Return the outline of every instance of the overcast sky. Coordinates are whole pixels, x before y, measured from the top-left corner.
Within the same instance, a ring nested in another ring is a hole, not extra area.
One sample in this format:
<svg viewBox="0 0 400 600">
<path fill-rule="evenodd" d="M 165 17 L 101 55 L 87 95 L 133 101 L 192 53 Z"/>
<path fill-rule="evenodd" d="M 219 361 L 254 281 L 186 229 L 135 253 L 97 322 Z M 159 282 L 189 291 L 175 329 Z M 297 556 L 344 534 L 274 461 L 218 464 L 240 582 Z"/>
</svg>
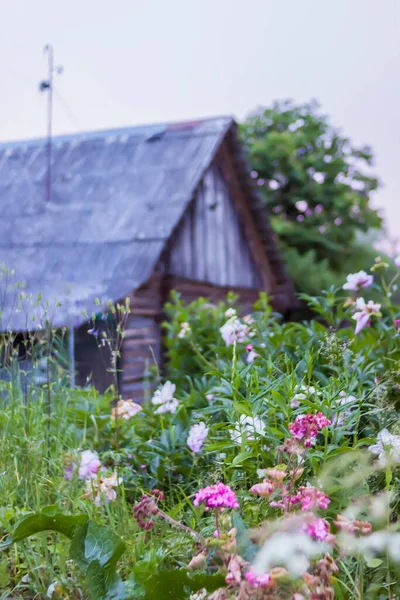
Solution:
<svg viewBox="0 0 400 600">
<path fill-rule="evenodd" d="M 42 47 L 49 41 L 55 46 L 56 63 L 64 66 L 65 72 L 57 78 L 53 129 L 58 133 L 229 114 L 241 119 L 254 108 L 277 99 L 291 98 L 300 103 L 317 98 L 334 125 L 338 126 L 358 144 L 371 143 L 376 153 L 376 171 L 386 186 L 375 196 L 375 203 L 384 208 L 391 235 L 400 237 L 400 196 L 397 188 L 400 166 L 400 0 L 113 0 L 0 0 L 0 140 L 43 136 L 45 129 L 45 96 L 38 92 L 38 82 L 46 77 L 46 59 Z"/>
</svg>

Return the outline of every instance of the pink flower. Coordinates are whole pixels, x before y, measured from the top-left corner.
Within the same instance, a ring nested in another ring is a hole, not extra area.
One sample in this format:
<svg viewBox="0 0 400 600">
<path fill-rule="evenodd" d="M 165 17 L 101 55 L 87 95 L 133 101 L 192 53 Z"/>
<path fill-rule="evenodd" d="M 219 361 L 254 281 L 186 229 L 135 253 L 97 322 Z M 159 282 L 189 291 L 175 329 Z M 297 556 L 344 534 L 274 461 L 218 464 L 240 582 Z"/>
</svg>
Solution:
<svg viewBox="0 0 400 600">
<path fill-rule="evenodd" d="M 352 318 L 357 322 L 355 330 L 355 335 L 362 331 L 363 328 L 368 325 L 370 321 L 371 315 L 380 316 L 380 311 L 381 305 L 370 300 L 367 304 L 363 298 L 358 298 L 356 301 L 355 306 L 358 310 L 354 314 Z"/>
<path fill-rule="evenodd" d="M 86 488 L 84 493 L 84 497 L 93 501 L 96 506 L 101 506 L 104 499 L 108 503 L 115 501 L 117 497 L 116 492 L 114 488 L 118 487 L 122 482 L 122 478 L 118 478 L 116 473 L 114 472 L 108 476 L 100 476 L 92 475 L 90 479 L 87 480 L 86 484 Z"/>
<path fill-rule="evenodd" d="M 346 283 L 342 287 L 342 289 L 352 291 L 358 291 L 362 288 L 370 287 L 373 283 L 373 276 L 368 274 L 362 270 L 357 273 L 347 275 L 347 279 Z"/>
<path fill-rule="evenodd" d="M 112 409 L 111 418 L 115 420 L 117 418 L 122 418 L 128 420 L 135 415 L 141 411 L 142 411 L 142 407 L 138 404 L 130 400 L 122 400 L 121 398 L 118 402 L 116 407 Z"/>
<path fill-rule="evenodd" d="M 322 541 L 326 540 L 330 536 L 330 532 L 329 523 L 325 519 L 321 518 L 317 518 L 313 521 L 304 526 L 304 531 L 313 538 L 317 540 Z"/>
<path fill-rule="evenodd" d="M 394 263 L 396 267 L 396 268 L 400 268 L 400 255 L 397 255 L 394 259 Z"/>
<path fill-rule="evenodd" d="M 246 324 L 241 322 L 237 317 L 231 317 L 220 329 L 220 333 L 226 344 L 226 346 L 232 345 L 236 342 L 244 343 L 250 332 L 249 328 Z"/>
<path fill-rule="evenodd" d="M 310 447 L 313 439 L 317 437 L 319 430 L 320 430 L 330 425 L 331 421 L 318 411 L 317 415 L 307 414 L 298 415 L 293 423 L 289 424 L 289 430 L 296 439 L 303 440 L 306 447 Z"/>
<path fill-rule="evenodd" d="M 198 453 L 201 451 L 205 438 L 206 439 L 209 430 L 204 422 L 201 422 L 192 426 L 189 431 L 189 435 L 187 439 L 187 443 L 189 447 L 193 452 Z"/>
<path fill-rule="evenodd" d="M 301 509 L 304 511 L 312 510 L 316 508 L 320 508 L 322 510 L 326 510 L 330 502 L 329 497 L 321 490 L 312 486 L 303 486 L 299 488 L 297 493 L 291 500 L 292 504 L 301 503 Z"/>
<path fill-rule="evenodd" d="M 223 507 L 228 508 L 239 508 L 239 504 L 235 493 L 230 487 L 220 482 L 220 483 L 200 489 L 196 494 L 194 500 L 194 505 L 197 506 L 202 503 L 205 504 L 206 510 Z"/>
<path fill-rule="evenodd" d="M 400 330 L 400 319 L 396 319 L 395 318 L 394 323 L 395 328 L 397 331 Z"/>
<path fill-rule="evenodd" d="M 98 454 L 89 450 L 85 450 L 80 453 L 81 458 L 79 467 L 78 478 L 81 479 L 89 479 L 92 475 L 97 473 L 101 467 L 101 463 L 99 459 Z"/>
<path fill-rule="evenodd" d="M 255 571 L 251 569 L 244 575 L 247 580 L 253 587 L 258 588 L 266 587 L 270 584 L 272 580 L 271 576 L 267 573 L 259 575 Z"/>
<path fill-rule="evenodd" d="M 253 346 L 252 344 L 248 344 L 246 347 L 246 351 L 248 352 L 247 361 L 248 364 L 252 363 L 252 362 L 260 355 L 253 350 Z"/>
<path fill-rule="evenodd" d="M 252 486 L 249 491 L 254 494 L 262 496 L 268 496 L 274 491 L 276 486 L 275 485 L 272 481 L 268 480 L 265 480 L 261 483 L 259 483 Z"/>
</svg>

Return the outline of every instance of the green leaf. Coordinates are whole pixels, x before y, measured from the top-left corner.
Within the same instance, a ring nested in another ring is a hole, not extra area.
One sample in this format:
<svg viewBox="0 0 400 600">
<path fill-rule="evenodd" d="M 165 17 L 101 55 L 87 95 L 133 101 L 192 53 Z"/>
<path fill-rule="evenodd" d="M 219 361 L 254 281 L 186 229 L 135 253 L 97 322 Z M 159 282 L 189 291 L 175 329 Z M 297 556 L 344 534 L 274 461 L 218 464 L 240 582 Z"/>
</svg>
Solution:
<svg viewBox="0 0 400 600">
<path fill-rule="evenodd" d="M 232 511 L 231 516 L 232 526 L 237 530 L 236 539 L 237 546 L 238 552 L 246 561 L 251 562 L 256 554 L 258 550 L 258 546 L 251 541 L 249 529 L 247 527 L 244 521 L 240 515 L 237 511 Z"/>
<path fill-rule="evenodd" d="M 381 559 L 377 558 L 367 558 L 366 561 L 367 566 L 371 568 L 375 568 L 379 567 L 382 563 L 383 562 Z"/>
<path fill-rule="evenodd" d="M 4 542 L 0 546 L 1 549 L 11 544 L 27 538 L 35 534 L 50 531 L 60 533 L 71 539 L 76 531 L 77 527 L 85 523 L 89 518 L 85 515 L 65 515 L 55 512 L 53 507 L 44 507 L 41 513 L 34 513 L 26 516 L 18 521 L 11 536 Z"/>
<path fill-rule="evenodd" d="M 252 454 L 247 451 L 246 451 L 238 454 L 233 460 L 231 464 L 231 467 L 236 467 L 245 461 L 252 458 Z"/>
<path fill-rule="evenodd" d="M 89 564 L 86 573 L 86 578 L 87 586 L 91 600 L 127 600 L 128 596 L 125 589 L 125 586 L 118 574 L 114 572 L 109 574 L 104 568 L 102 568 L 98 561 L 94 561 Z"/>
<path fill-rule="evenodd" d="M 145 600 L 186 600 L 188 596 L 188 592 L 196 592 L 203 588 L 211 592 L 225 585 L 225 578 L 220 574 L 215 574 L 211 575 L 205 574 L 195 574 L 185 569 L 164 570 L 154 574 L 148 579 L 144 583 L 146 591 Z"/>
</svg>

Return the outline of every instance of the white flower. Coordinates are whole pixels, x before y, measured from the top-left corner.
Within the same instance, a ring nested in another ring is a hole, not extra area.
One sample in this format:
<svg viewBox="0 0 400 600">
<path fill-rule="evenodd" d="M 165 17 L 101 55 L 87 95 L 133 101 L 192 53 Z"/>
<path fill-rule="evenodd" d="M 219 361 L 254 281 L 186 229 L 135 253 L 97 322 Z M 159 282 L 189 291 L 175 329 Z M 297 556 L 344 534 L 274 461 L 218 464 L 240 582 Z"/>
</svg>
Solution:
<svg viewBox="0 0 400 600">
<path fill-rule="evenodd" d="M 380 316 L 380 312 L 381 304 L 375 303 L 371 300 L 366 304 L 365 301 L 362 297 L 356 299 L 355 307 L 359 310 L 351 317 L 358 322 L 356 323 L 355 334 L 358 334 L 369 322 L 371 316 L 375 314 L 376 316 Z"/>
<path fill-rule="evenodd" d="M 188 447 L 194 452 L 198 454 L 201 450 L 204 442 L 208 434 L 209 430 L 204 422 L 199 423 L 194 425 L 190 428 L 189 433 L 187 440 Z"/>
<path fill-rule="evenodd" d="M 308 396 L 314 394 L 319 395 L 322 393 L 313 386 L 308 386 L 303 384 L 299 388 L 297 385 L 296 390 L 301 390 L 294 395 L 291 401 L 290 405 L 292 408 L 296 408 L 300 405 L 303 400 L 307 399 Z"/>
<path fill-rule="evenodd" d="M 85 450 L 80 453 L 81 458 L 80 462 L 78 475 L 79 479 L 89 479 L 92 475 L 97 473 L 101 466 L 101 462 L 97 453 L 90 450 Z"/>
<path fill-rule="evenodd" d="M 159 409 L 155 410 L 155 414 L 170 413 L 174 414 L 176 411 L 179 404 L 178 400 L 173 396 L 177 387 L 168 380 L 162 387 L 156 390 L 151 401 L 153 405 L 159 405 Z"/>
<path fill-rule="evenodd" d="M 191 329 L 189 323 L 185 322 L 184 322 L 180 324 L 181 329 L 179 333 L 178 334 L 178 338 L 183 338 L 188 334 L 190 333 Z"/>
<path fill-rule="evenodd" d="M 400 255 L 397 255 L 394 259 L 394 263 L 396 267 L 396 268 L 400 268 Z"/>
<path fill-rule="evenodd" d="M 256 435 L 260 436 L 264 434 L 265 424 L 260 418 L 256 417 L 241 415 L 237 424 L 236 422 L 235 428 L 232 430 L 230 432 L 231 439 L 235 442 L 240 445 L 242 440 L 242 435 L 244 435 L 245 439 L 250 441 L 255 439 Z"/>
<path fill-rule="evenodd" d="M 111 419 L 121 418 L 128 420 L 134 416 L 142 410 L 141 406 L 131 400 L 122 400 L 121 398 L 118 402 L 116 407 L 112 409 L 112 414 Z"/>
<path fill-rule="evenodd" d="M 122 483 L 122 478 L 118 478 L 116 472 L 113 472 L 109 477 L 103 477 L 99 475 L 93 475 L 92 478 L 87 481 L 84 497 L 92 500 L 96 506 L 101 506 L 103 500 L 109 503 L 115 500 L 117 496 L 115 488 Z"/>
<path fill-rule="evenodd" d="M 298 393 L 294 395 L 291 401 L 290 405 L 292 408 L 296 408 L 299 406 L 300 406 L 302 400 L 304 400 L 307 398 L 306 394 L 302 393 Z"/>
<path fill-rule="evenodd" d="M 332 418 L 332 424 L 334 425 L 343 426 L 345 421 L 351 414 L 351 407 L 341 412 Z M 339 407 L 343 407 L 348 404 L 352 403 L 357 400 L 355 396 L 351 395 L 347 396 L 346 392 L 342 391 L 339 394 L 339 398 L 336 402 Z"/>
<path fill-rule="evenodd" d="M 215 395 L 211 393 L 210 393 L 206 395 L 206 398 L 208 402 L 212 402 L 213 398 L 214 400 Z"/>
<path fill-rule="evenodd" d="M 220 332 L 227 346 L 231 345 L 235 343 L 235 341 L 240 342 L 244 342 L 249 335 L 250 330 L 248 326 L 235 317 L 230 319 L 220 328 Z"/>
<path fill-rule="evenodd" d="M 400 463 L 400 436 L 391 434 L 386 428 L 377 434 L 377 442 L 367 448 L 369 451 L 378 456 L 378 461 L 381 467 L 385 467 L 388 463 L 392 462 L 397 464 Z"/>
<path fill-rule="evenodd" d="M 370 287 L 373 283 L 373 276 L 368 274 L 362 270 L 357 273 L 347 275 L 347 279 L 346 283 L 342 287 L 342 289 L 347 290 L 354 291 L 358 291 L 362 288 Z"/>
<path fill-rule="evenodd" d="M 225 315 L 227 318 L 236 317 L 236 310 L 233 308 L 229 308 L 225 311 Z"/>
</svg>

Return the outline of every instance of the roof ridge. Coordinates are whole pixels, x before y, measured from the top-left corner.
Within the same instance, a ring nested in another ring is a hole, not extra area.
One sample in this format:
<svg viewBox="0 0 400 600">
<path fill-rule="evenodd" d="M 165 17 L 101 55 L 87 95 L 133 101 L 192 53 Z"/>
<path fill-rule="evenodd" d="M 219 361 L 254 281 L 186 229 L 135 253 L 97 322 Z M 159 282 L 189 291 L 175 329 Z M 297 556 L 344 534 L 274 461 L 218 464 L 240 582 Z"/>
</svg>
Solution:
<svg viewBox="0 0 400 600">
<path fill-rule="evenodd" d="M 169 122 L 144 125 L 135 125 L 116 128 L 95 129 L 72 133 L 56 135 L 52 137 L 52 143 L 55 144 L 62 142 L 82 141 L 123 136 L 134 134 L 145 137 L 149 139 L 168 131 L 172 132 L 178 135 L 184 132 L 203 124 L 212 123 L 219 123 L 226 127 L 234 122 L 233 116 L 218 116 L 214 117 L 196 119 L 185 121 L 173 121 Z M 43 137 L 32 138 L 16 140 L 0 141 L 0 150 L 15 148 L 20 148 L 24 146 L 33 146 L 44 145 L 48 142 L 48 138 Z M 207 135 L 213 133 L 205 131 L 202 135 Z"/>
</svg>

